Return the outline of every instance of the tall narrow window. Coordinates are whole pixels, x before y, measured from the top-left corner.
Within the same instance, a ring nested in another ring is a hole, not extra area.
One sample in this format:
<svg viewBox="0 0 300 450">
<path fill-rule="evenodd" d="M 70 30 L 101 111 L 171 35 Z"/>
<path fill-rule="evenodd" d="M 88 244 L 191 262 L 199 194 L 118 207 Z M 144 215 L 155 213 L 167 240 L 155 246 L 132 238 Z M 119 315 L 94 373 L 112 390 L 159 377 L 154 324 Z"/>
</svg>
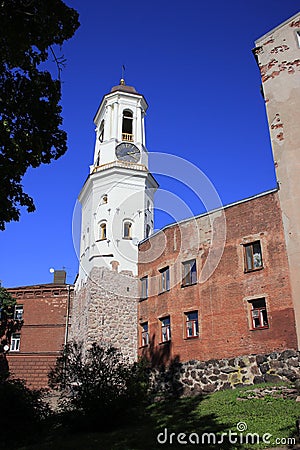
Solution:
<svg viewBox="0 0 300 450">
<path fill-rule="evenodd" d="M 169 267 L 166 267 L 160 270 L 160 287 L 159 292 L 162 293 L 170 290 L 170 278 Z"/>
<path fill-rule="evenodd" d="M 198 337 L 199 333 L 198 318 L 198 311 L 192 311 L 194 312 L 189 312 L 185 313 L 186 325 L 186 336 L 187 338 Z"/>
<path fill-rule="evenodd" d="M 126 239 L 132 239 L 132 223 L 128 221 L 125 221 L 123 225 L 123 238 Z"/>
<path fill-rule="evenodd" d="M 145 322 L 141 324 L 141 346 L 145 346 L 149 345 L 149 337 L 148 322 Z"/>
<path fill-rule="evenodd" d="M 196 283 L 197 281 L 197 277 L 196 260 L 194 259 L 183 263 L 183 277 L 182 286 L 188 286 Z"/>
<path fill-rule="evenodd" d="M 103 119 L 100 125 L 99 132 L 99 141 L 102 143 L 104 139 L 104 121 Z"/>
<path fill-rule="evenodd" d="M 297 30 L 296 32 L 296 36 L 299 49 L 300 47 L 300 30 Z"/>
<path fill-rule="evenodd" d="M 170 320 L 170 316 L 168 316 L 160 319 L 161 327 L 161 341 L 163 342 L 167 342 L 171 340 L 171 335 Z"/>
<path fill-rule="evenodd" d="M 10 350 L 12 352 L 16 352 L 20 351 L 20 333 L 13 333 L 11 337 Z"/>
<path fill-rule="evenodd" d="M 256 241 L 249 244 L 245 245 L 244 244 L 245 262 L 245 270 L 246 272 L 255 270 L 259 269 L 263 267 L 262 260 L 262 255 L 260 241 Z"/>
<path fill-rule="evenodd" d="M 99 149 L 96 161 L 96 166 L 99 166 L 100 164 L 100 151 Z"/>
<path fill-rule="evenodd" d="M 252 329 L 257 329 L 268 328 L 269 326 L 267 312 L 265 299 L 264 298 L 260 298 L 260 299 L 251 300 L 250 302 L 252 306 L 251 313 Z"/>
<path fill-rule="evenodd" d="M 151 229 L 149 224 L 147 224 L 146 227 L 146 236 L 144 237 L 148 238 L 150 235 L 150 233 Z"/>
<path fill-rule="evenodd" d="M 17 320 L 22 320 L 23 318 L 23 305 L 16 305 L 15 308 L 14 315 L 14 319 Z"/>
<path fill-rule="evenodd" d="M 148 298 L 148 276 L 144 276 L 146 277 L 141 278 L 141 299 L 145 299 Z"/>
<path fill-rule="evenodd" d="M 132 111 L 128 110 L 124 110 L 123 112 L 122 131 L 122 140 L 125 141 L 133 141 L 133 115 Z"/>
<path fill-rule="evenodd" d="M 101 225 L 100 223 L 100 240 L 105 240 L 107 237 L 107 232 L 106 223 L 102 223 Z"/>
</svg>

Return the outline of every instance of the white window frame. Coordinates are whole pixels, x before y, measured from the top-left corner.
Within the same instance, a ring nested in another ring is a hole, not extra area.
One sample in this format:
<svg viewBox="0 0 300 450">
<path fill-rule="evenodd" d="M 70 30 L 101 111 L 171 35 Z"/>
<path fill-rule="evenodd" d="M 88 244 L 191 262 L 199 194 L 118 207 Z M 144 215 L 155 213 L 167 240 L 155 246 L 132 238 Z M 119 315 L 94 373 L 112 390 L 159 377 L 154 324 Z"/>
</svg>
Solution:
<svg viewBox="0 0 300 450">
<path fill-rule="evenodd" d="M 142 328 L 141 335 L 141 346 L 144 347 L 149 345 L 149 327 L 148 322 L 143 322 L 145 323 L 141 323 L 141 330 Z"/>
<path fill-rule="evenodd" d="M 190 312 L 185 312 L 185 316 L 186 322 L 185 326 L 186 328 L 186 339 L 198 337 L 199 335 L 199 322 L 198 311 L 188 311 Z M 197 314 L 197 317 L 193 319 L 191 316 Z M 192 332 L 192 334 L 190 334 L 190 329 Z"/>
<path fill-rule="evenodd" d="M 10 352 L 19 352 L 20 350 L 20 337 L 21 337 L 20 333 L 13 333 L 11 337 L 10 346 Z"/>
<path fill-rule="evenodd" d="M 159 319 L 161 324 L 161 342 L 169 342 L 171 339 L 171 327 L 170 316 L 166 316 L 164 317 Z"/>
<path fill-rule="evenodd" d="M 18 305 L 15 305 L 14 315 L 14 319 L 17 320 L 22 320 L 23 318 L 24 309 L 23 305 L 22 305 L 16 304 Z M 21 315 L 20 316 L 20 317 L 17 316 Z"/>
</svg>

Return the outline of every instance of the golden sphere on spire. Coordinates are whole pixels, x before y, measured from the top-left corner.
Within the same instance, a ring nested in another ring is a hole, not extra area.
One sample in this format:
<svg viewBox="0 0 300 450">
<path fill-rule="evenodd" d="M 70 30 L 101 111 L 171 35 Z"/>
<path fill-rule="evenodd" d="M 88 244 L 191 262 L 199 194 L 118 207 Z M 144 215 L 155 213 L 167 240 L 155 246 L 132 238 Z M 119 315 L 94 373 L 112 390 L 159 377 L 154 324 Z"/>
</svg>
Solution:
<svg viewBox="0 0 300 450">
<path fill-rule="evenodd" d="M 125 79 L 121 78 L 120 83 L 120 85 L 125 85 Z"/>
</svg>

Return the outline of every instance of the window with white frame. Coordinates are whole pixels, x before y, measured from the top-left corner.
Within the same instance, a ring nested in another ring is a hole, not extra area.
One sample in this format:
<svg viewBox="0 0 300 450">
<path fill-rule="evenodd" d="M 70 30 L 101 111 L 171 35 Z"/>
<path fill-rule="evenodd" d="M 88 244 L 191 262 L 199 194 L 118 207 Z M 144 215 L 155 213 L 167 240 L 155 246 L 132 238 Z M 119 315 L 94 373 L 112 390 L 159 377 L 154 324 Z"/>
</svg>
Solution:
<svg viewBox="0 0 300 450">
<path fill-rule="evenodd" d="M 197 274 L 196 261 L 197 260 L 193 259 L 182 263 L 184 264 L 183 265 L 183 275 L 182 286 L 188 286 L 197 283 Z"/>
<path fill-rule="evenodd" d="M 268 316 L 266 306 L 265 298 L 258 298 L 260 299 L 255 299 L 248 301 L 251 305 L 251 321 L 252 329 L 258 329 L 269 328 Z"/>
<path fill-rule="evenodd" d="M 14 315 L 14 319 L 17 320 L 22 320 L 23 318 L 23 314 L 24 308 L 23 310 L 23 305 L 15 305 Z"/>
<path fill-rule="evenodd" d="M 163 342 L 167 342 L 171 340 L 171 331 L 170 316 L 166 316 L 166 317 L 159 319 L 160 320 L 161 328 L 161 341 Z"/>
<path fill-rule="evenodd" d="M 252 271 L 263 268 L 262 255 L 261 246 L 260 241 L 257 241 L 244 245 L 245 268 L 246 273 L 247 272 Z"/>
<path fill-rule="evenodd" d="M 198 311 L 193 311 L 191 312 L 186 312 L 185 315 L 186 336 L 188 338 L 198 337 L 199 335 L 198 315 Z"/>
<path fill-rule="evenodd" d="M 126 239 L 132 239 L 132 223 L 129 221 L 125 221 L 123 224 L 123 238 Z"/>
<path fill-rule="evenodd" d="M 148 298 L 148 276 L 146 276 L 140 279 L 141 285 L 141 299 L 145 299 Z"/>
<path fill-rule="evenodd" d="M 149 345 L 149 335 L 148 322 L 145 322 L 141 324 L 141 346 L 145 346 Z"/>
<path fill-rule="evenodd" d="M 131 110 L 126 109 L 123 111 L 122 130 L 122 140 L 125 141 L 133 141 L 133 114 Z"/>
<path fill-rule="evenodd" d="M 10 347 L 10 351 L 12 352 L 16 352 L 20 351 L 20 333 L 13 333 L 11 337 Z"/>
<path fill-rule="evenodd" d="M 160 281 L 159 292 L 162 293 L 170 290 L 170 276 L 169 267 L 162 268 L 164 269 L 159 270 L 160 274 Z"/>
</svg>

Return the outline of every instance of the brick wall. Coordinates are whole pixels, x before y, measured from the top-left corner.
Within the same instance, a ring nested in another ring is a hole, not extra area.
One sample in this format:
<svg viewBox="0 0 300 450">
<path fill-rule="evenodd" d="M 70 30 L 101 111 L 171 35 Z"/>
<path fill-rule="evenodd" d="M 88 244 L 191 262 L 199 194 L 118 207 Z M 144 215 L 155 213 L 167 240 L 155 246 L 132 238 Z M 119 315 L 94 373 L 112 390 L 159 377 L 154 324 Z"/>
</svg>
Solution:
<svg viewBox="0 0 300 450">
<path fill-rule="evenodd" d="M 139 277 L 149 276 L 149 297 L 139 302 L 138 323 L 148 322 L 150 338 L 150 345 L 139 349 L 140 354 L 150 354 L 154 361 L 161 362 L 178 356 L 181 361 L 187 361 L 192 359 L 205 360 L 257 353 L 265 353 L 288 348 L 297 348 L 294 315 L 284 237 L 277 192 L 273 192 L 225 208 L 226 222 L 226 239 L 223 254 L 219 263 L 207 281 L 200 283 L 201 273 L 213 244 L 213 236 L 218 226 L 225 225 L 216 214 L 211 221 L 209 214 L 168 227 L 140 245 Z M 245 274 L 244 244 L 260 240 L 263 262 L 263 268 Z M 252 330 L 250 299 L 265 298 L 269 324 L 269 328 Z M 197 264 L 197 284 L 182 287 L 182 262 L 195 257 Z M 198 311 L 199 323 L 199 337 L 187 339 L 185 331 L 185 312 Z M 161 343 L 161 324 L 158 319 L 170 315 L 171 327 L 171 342 Z M 160 269 L 168 266 L 170 271 L 170 291 L 159 294 Z M 215 240 L 215 247 L 221 247 L 221 241 Z"/>
<path fill-rule="evenodd" d="M 44 285 L 28 286 L 8 289 L 9 291 L 17 301 L 17 305 L 23 305 L 23 317 L 24 323 L 20 332 L 20 346 L 19 351 L 15 352 L 9 351 L 7 357 L 10 371 L 15 377 L 24 379 L 29 386 L 35 388 L 47 387 L 48 383 L 48 374 L 49 370 L 55 363 L 57 357 L 64 344 L 66 336 L 66 327 L 68 311 L 73 294 L 73 287 L 59 284 L 48 284 Z"/>
</svg>

